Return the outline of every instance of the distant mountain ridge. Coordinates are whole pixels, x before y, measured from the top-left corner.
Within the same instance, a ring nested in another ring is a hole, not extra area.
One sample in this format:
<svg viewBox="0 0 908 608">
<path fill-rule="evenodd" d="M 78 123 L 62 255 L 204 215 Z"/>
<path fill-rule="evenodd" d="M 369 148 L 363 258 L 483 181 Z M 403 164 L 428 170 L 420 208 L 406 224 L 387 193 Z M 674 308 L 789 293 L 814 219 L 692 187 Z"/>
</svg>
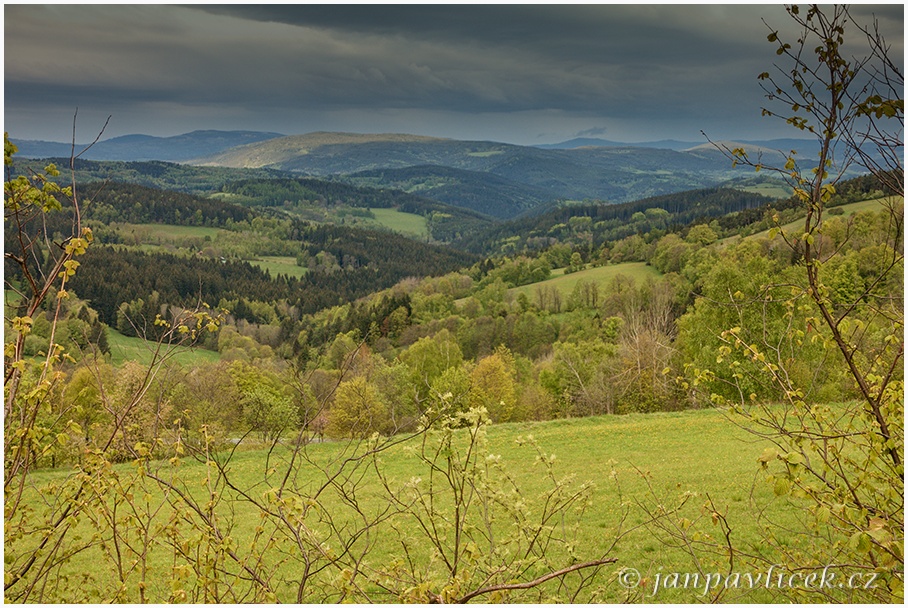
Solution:
<svg viewBox="0 0 908 608">
<path fill-rule="evenodd" d="M 89 159 L 111 158 L 115 160 L 158 159 L 217 170 L 243 169 L 336 179 L 355 185 L 401 190 L 502 219 L 535 213 L 564 201 L 602 201 L 620 203 L 687 190 L 714 187 L 753 172 L 745 166 L 733 167 L 731 161 L 712 144 L 664 140 L 642 144 L 624 144 L 601 139 L 581 138 L 546 147 L 517 145 L 490 141 L 467 141 L 398 133 L 375 134 L 323 132 L 284 136 L 274 133 L 242 131 L 198 131 L 165 139 L 142 135 L 125 136 L 99 142 L 85 157 Z M 810 140 L 774 140 L 763 142 L 728 142 L 729 148 L 744 147 L 755 161 L 784 164 L 784 153 L 797 147 L 804 162 L 814 159 Z M 69 145 L 52 144 L 57 147 L 50 156 L 69 156 Z M 23 141 L 20 146 L 24 156 L 37 156 L 36 148 Z"/>
<path fill-rule="evenodd" d="M 582 147 L 627 147 L 656 148 L 669 149 L 679 151 L 694 147 L 703 142 L 688 142 L 669 139 L 649 142 L 632 143 L 615 141 L 598 138 L 574 138 L 563 142 L 551 144 L 541 144 L 533 146 L 542 149 L 572 149 Z"/>
<path fill-rule="evenodd" d="M 660 148 L 612 147 L 583 147 L 571 149 L 547 149 L 488 141 L 465 141 L 396 134 L 374 135 L 316 133 L 257 142 L 192 161 L 197 165 L 245 168 L 266 168 L 313 176 L 330 176 L 376 187 L 396 187 L 463 207 L 478 209 L 498 217 L 507 217 L 516 212 L 528 212 L 540 204 L 540 197 L 574 200 L 592 199 L 621 202 L 684 190 L 713 186 L 738 176 L 743 169 L 734 169 L 730 161 L 717 152 L 702 151 L 686 152 Z M 437 166 L 472 173 L 468 175 L 440 175 Z M 476 204 L 478 192 L 487 199 Z"/>
<path fill-rule="evenodd" d="M 278 133 L 247 131 L 232 131 L 198 130 L 189 133 L 168 137 L 160 137 L 138 134 L 131 134 L 100 141 L 89 149 L 82 157 L 87 160 L 105 160 L 140 161 L 157 160 L 175 162 L 183 162 L 199 157 L 212 155 L 222 151 L 246 144 L 254 143 L 286 136 Z M 10 139 L 19 147 L 19 156 L 33 158 L 70 157 L 73 148 L 72 144 L 66 143 L 26 140 L 19 140 L 14 137 Z M 76 153 L 87 147 L 87 142 L 75 146 Z"/>
<path fill-rule="evenodd" d="M 713 144 L 708 141 L 682 141 L 670 139 L 635 143 L 620 142 L 597 138 L 575 138 L 560 143 L 535 145 L 535 147 L 543 149 L 574 149 L 584 147 L 622 147 L 667 149 L 678 151 L 689 151 L 708 147 L 714 149 Z M 775 152 L 788 152 L 796 149 L 802 157 L 819 149 L 816 140 L 805 139 L 781 138 L 769 140 L 735 140 L 735 142 L 715 142 L 721 143 L 751 146 L 760 148 Z"/>
<path fill-rule="evenodd" d="M 189 162 L 196 165 L 254 168 L 269 167 L 278 168 L 312 152 L 332 146 L 359 146 L 377 143 L 421 143 L 450 141 L 434 137 L 403 134 L 370 134 L 327 132 L 313 132 L 308 134 L 285 136 L 280 138 L 247 144 L 206 156 L 193 159 Z"/>
</svg>

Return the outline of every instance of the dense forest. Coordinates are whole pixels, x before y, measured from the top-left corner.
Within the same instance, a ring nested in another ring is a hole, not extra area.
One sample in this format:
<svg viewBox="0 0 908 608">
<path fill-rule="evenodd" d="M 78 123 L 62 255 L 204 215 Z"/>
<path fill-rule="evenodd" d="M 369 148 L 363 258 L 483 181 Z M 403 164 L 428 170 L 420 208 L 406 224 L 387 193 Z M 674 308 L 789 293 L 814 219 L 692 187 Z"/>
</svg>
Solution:
<svg viewBox="0 0 908 608">
<path fill-rule="evenodd" d="M 696 190 L 619 205 L 577 205 L 500 225 L 487 239 L 510 233 L 522 238 L 502 238 L 511 254 L 481 259 L 451 248 L 427 245 L 395 234 L 310 222 L 256 208 L 141 186 L 111 183 L 96 188 L 84 215 L 100 242 L 89 249 L 69 287 L 85 305 L 72 311 L 97 343 L 103 323 L 126 336 L 162 339 L 169 326 L 155 322 L 201 304 L 226 315 L 220 331 L 207 337 L 199 346 L 220 352 L 224 362 L 274 357 L 272 364 L 330 374 L 342 369 L 349 355 L 396 368 L 413 394 L 385 395 L 386 406 L 403 407 L 412 423 L 427 406 L 427 395 L 446 392 L 432 384 L 447 372 L 467 383 L 474 367 L 492 356 L 507 379 L 506 415 L 490 405 L 494 420 L 520 420 L 632 411 L 670 410 L 704 405 L 702 393 L 683 390 L 685 370 L 715 357 L 702 328 L 716 325 L 722 309 L 705 307 L 706 301 L 718 301 L 732 271 L 737 285 L 751 284 L 753 298 L 770 278 L 795 272 L 800 260 L 778 247 L 779 237 L 740 237 L 798 217 L 795 199 L 768 201 L 765 197 L 729 189 Z M 891 299 L 898 294 L 899 283 L 871 282 L 886 248 L 887 216 L 881 211 L 829 219 L 822 232 L 844 261 L 829 265 L 834 285 L 867 286 Z M 413 197 L 313 180 L 235 182 L 232 192 L 253 198 L 292 195 L 359 205 L 392 206 Z M 224 234 L 175 240 L 168 250 L 145 250 L 126 244 L 120 222 L 216 227 Z M 258 254 L 289 254 L 308 270 L 301 276 L 275 275 L 243 259 L 239 249 L 225 257 L 212 254 L 229 251 L 230 234 L 256 246 Z M 862 177 L 842 183 L 832 206 L 882 196 L 878 182 Z M 446 352 L 445 361 L 432 374 L 421 369 L 410 349 Z M 841 372 L 830 367 L 810 380 L 811 394 L 827 395 Z M 63 234 L 73 218 L 64 212 L 51 215 L 53 231 Z M 569 290 L 555 285 L 556 272 L 578 277 Z M 14 282 L 22 275 L 8 257 L 6 277 Z M 771 399 L 774 389 L 751 387 L 756 395 Z M 727 379 L 711 385 L 710 394 L 721 394 Z M 244 418 L 239 410 L 227 416 L 236 423 Z M 373 430 L 390 430 L 376 419 Z M 642 275 L 634 262 L 652 270 Z M 7 223 L 9 244 L 15 227 Z M 331 419 L 331 404 L 322 414 Z"/>
</svg>

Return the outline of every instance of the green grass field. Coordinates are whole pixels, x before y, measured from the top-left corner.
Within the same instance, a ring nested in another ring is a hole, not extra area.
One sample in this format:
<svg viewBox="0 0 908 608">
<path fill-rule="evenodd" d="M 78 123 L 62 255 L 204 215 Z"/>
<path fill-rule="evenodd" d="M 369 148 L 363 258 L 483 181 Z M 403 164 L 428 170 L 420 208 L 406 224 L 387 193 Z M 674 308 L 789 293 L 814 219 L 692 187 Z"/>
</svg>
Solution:
<svg viewBox="0 0 908 608">
<path fill-rule="evenodd" d="M 219 228 L 200 226 L 188 226 L 151 223 L 140 224 L 114 223 L 110 225 L 125 234 L 134 233 L 142 237 L 160 240 L 180 240 L 188 238 L 203 238 L 207 236 L 213 239 L 220 233 L 225 231 Z"/>
<path fill-rule="evenodd" d="M 692 493 L 681 515 L 693 521 L 704 518 L 701 508 L 708 495 L 725 514 L 740 548 L 759 548 L 763 537 L 755 521 L 751 499 L 783 522 L 791 523 L 803 510 L 804 506 L 773 498 L 772 489 L 761 480 L 757 460 L 765 446 L 731 423 L 722 412 L 713 409 L 675 413 L 643 414 L 495 425 L 488 428 L 487 450 L 516 481 L 533 514 L 541 508 L 540 495 L 549 487 L 534 450 L 520 440 L 532 435 L 544 453 L 555 455 L 557 477 L 574 476 L 577 483 L 593 482 L 593 498 L 580 523 L 576 546 L 578 559 L 600 558 L 622 529 L 626 532 L 609 555 L 618 558 L 617 564 L 607 567 L 606 580 L 611 581 L 603 600 L 617 603 L 627 598 L 614 579 L 621 568 L 633 568 L 649 579 L 659 572 L 695 572 L 695 566 L 684 550 L 666 545 L 646 527 L 639 527 L 647 518 L 643 507 L 672 506 L 687 493 Z M 230 465 L 234 483 L 258 496 L 279 477 L 289 449 L 237 452 Z M 428 474 L 408 448 L 400 446 L 382 454 L 381 468 L 395 486 Z M 234 521 L 231 535 L 237 548 L 248 546 L 259 518 L 247 503 L 240 501 L 222 505 L 222 526 Z M 165 461 L 148 464 L 151 468 L 178 475 L 182 486 L 201 493 L 206 468 L 204 464 L 185 459 L 176 470 Z M 368 513 L 380 507 L 381 489 L 372 471 L 360 480 L 359 505 Z M 396 545 L 379 531 L 367 564 L 385 563 Z M 339 454 L 345 442 L 330 442 L 307 447 L 314 461 L 326 462 Z M 654 601 L 687 602 L 700 600 L 700 590 L 666 590 Z M 67 476 L 66 470 L 38 472 L 34 477 L 36 491 Z M 151 562 L 162 578 L 169 572 L 168 550 L 160 546 Z M 92 550 L 77 555 L 66 571 L 94 568 Z M 163 595 L 155 601 L 167 600 L 167 585 L 163 579 L 156 586 Z M 267 467 L 276 467 L 276 477 L 266 482 L 264 477 Z M 306 485 L 312 468 L 304 468 L 298 483 Z M 295 601 L 286 587 L 277 599 Z M 718 532 L 710 523 L 701 523 L 708 534 Z M 132 470 L 130 463 L 117 466 L 118 470 Z M 168 506 L 159 515 L 163 522 L 169 511 Z M 160 501 L 161 496 L 151 496 L 151 505 Z"/>
<path fill-rule="evenodd" d="M 791 196 L 792 192 L 791 188 L 768 183 L 764 183 L 759 185 L 741 186 L 735 186 L 735 188 L 741 190 L 758 194 L 776 199 L 785 199 Z"/>
<path fill-rule="evenodd" d="M 623 275 L 637 282 L 644 281 L 648 278 L 659 278 L 660 272 L 643 262 L 626 262 L 618 264 L 590 268 L 565 275 L 564 268 L 553 270 L 552 277 L 544 281 L 510 289 L 509 292 L 515 296 L 523 292 L 531 299 L 537 286 L 550 285 L 557 287 L 564 296 L 568 296 L 579 281 L 590 281 L 605 285 L 619 275 Z"/>
<path fill-rule="evenodd" d="M 260 256 L 254 259 L 246 260 L 250 263 L 270 272 L 272 277 L 276 277 L 280 274 L 288 275 L 293 278 L 302 278 L 308 271 L 308 269 L 297 265 L 295 257 L 289 256 Z"/>
<path fill-rule="evenodd" d="M 108 342 L 110 346 L 111 361 L 112 365 L 120 365 L 127 361 L 134 361 L 148 366 L 152 361 L 154 354 L 153 348 L 155 344 L 136 337 L 128 337 L 108 326 L 107 332 Z M 220 357 L 219 353 L 203 349 L 191 349 L 181 348 L 173 356 L 172 360 L 184 365 L 191 365 L 204 362 L 213 362 L 218 361 Z"/>
<path fill-rule="evenodd" d="M 414 236 L 421 239 L 429 238 L 428 223 L 425 217 L 415 214 L 402 212 L 395 209 L 376 208 L 370 210 L 375 217 L 374 221 L 364 221 L 367 225 L 373 223 L 396 232 L 410 236 Z"/>
</svg>

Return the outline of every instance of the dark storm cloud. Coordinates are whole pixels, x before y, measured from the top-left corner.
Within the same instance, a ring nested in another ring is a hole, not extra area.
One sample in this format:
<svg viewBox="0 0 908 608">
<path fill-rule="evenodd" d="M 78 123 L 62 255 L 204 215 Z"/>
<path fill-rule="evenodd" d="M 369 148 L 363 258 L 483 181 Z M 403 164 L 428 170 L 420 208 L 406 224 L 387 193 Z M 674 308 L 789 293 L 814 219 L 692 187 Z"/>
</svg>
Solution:
<svg viewBox="0 0 908 608">
<path fill-rule="evenodd" d="M 200 6 L 199 10 L 251 20 L 280 23 L 303 27 L 322 27 L 340 31 L 402 36 L 408 38 L 450 43 L 478 43 L 491 47 L 523 48 L 548 57 L 587 62 L 595 61 L 604 55 L 619 56 L 625 60 L 645 62 L 666 57 L 666 49 L 676 59 L 703 60 L 703 52 L 715 50 L 714 43 L 728 40 L 721 29 L 711 30 L 705 28 L 695 37 L 669 24 L 680 21 L 676 16 L 713 10 L 707 7 L 659 7 L 649 12 L 653 19 L 647 19 L 640 7 L 583 5 L 577 6 L 512 5 L 496 6 L 385 6 L 367 5 L 345 6 L 230 6 Z M 744 48 L 725 50 L 744 54 Z"/>
<path fill-rule="evenodd" d="M 291 132 L 322 129 L 399 130 L 449 136 L 494 137 L 523 142 L 537 135 L 554 139 L 605 128 L 615 138 L 688 137 L 711 127 L 750 128 L 743 116 L 758 118 L 761 94 L 754 77 L 774 59 L 761 18 L 784 24 L 788 20 L 780 6 L 534 6 L 376 6 L 6 6 L 6 122 L 33 129 L 37 108 L 70 116 L 75 105 L 116 114 L 126 132 L 201 128 L 245 128 Z M 901 24 L 901 12 L 885 8 L 886 22 Z"/>
<path fill-rule="evenodd" d="M 598 136 L 605 135 L 608 130 L 606 127 L 597 127 L 593 128 L 587 129 L 577 132 L 575 135 L 579 137 L 588 136 Z"/>
</svg>

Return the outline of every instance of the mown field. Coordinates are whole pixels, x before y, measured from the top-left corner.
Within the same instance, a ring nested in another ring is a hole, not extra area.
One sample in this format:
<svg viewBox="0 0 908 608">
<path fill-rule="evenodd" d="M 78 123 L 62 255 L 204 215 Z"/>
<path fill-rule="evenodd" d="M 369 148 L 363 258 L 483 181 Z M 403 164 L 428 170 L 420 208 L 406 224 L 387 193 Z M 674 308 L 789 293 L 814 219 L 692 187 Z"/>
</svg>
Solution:
<svg viewBox="0 0 908 608">
<path fill-rule="evenodd" d="M 671 508 L 687 495 L 687 504 L 675 518 L 685 517 L 708 534 L 722 535 L 702 509 L 709 496 L 727 518 L 738 546 L 759 549 L 763 535 L 756 521 L 753 501 L 783 523 L 795 520 L 804 506 L 773 498 L 772 489 L 761 478 L 757 461 L 765 446 L 753 440 L 716 409 L 675 413 L 641 414 L 488 426 L 484 457 L 498 460 L 515 481 L 532 518 L 542 510 L 542 495 L 550 486 L 536 452 L 525 440 L 532 436 L 545 454 L 554 455 L 556 477 L 594 484 L 591 502 L 579 522 L 575 551 L 578 560 L 601 558 L 621 534 L 609 556 L 619 559 L 603 571 L 604 594 L 595 599 L 616 602 L 626 600 L 668 602 L 702 601 L 702 589 L 661 590 L 655 598 L 647 595 L 656 574 L 696 572 L 696 566 L 683 548 L 667 545 L 653 529 L 645 526 L 647 509 Z M 229 465 L 234 484 L 259 498 L 281 477 L 289 448 L 269 450 L 237 451 Z M 224 530 L 231 528 L 232 545 L 240 552 L 249 547 L 260 521 L 255 510 L 226 491 L 218 508 Z M 430 475 L 408 447 L 398 447 L 383 453 L 379 466 L 394 487 Z M 162 541 L 153 543 L 148 599 L 159 602 L 168 600 L 173 553 Z M 150 469 L 176 475 L 180 485 L 202 498 L 206 465 L 184 458 L 177 468 L 166 462 L 149 463 Z M 366 568 L 387 564 L 400 551 L 390 526 L 377 531 L 376 546 L 363 563 Z M 382 489 L 371 469 L 359 481 L 358 502 L 364 512 L 373 513 L 383 505 Z M 76 554 L 60 573 L 89 572 L 103 580 L 95 548 Z M 36 473 L 31 501 L 40 509 L 40 494 L 69 475 L 64 469 Z M 339 455 L 347 442 L 329 442 L 306 447 L 314 462 L 329 462 Z M 164 525 L 171 512 L 169 505 L 156 512 L 162 501 L 161 493 L 153 489 L 141 500 L 142 513 L 157 513 L 157 522 Z M 650 586 L 627 592 L 615 580 L 623 568 L 635 568 Z M 277 596 L 280 601 L 296 601 L 291 592 L 294 572 L 283 572 L 277 577 L 286 583 Z M 404 517 L 385 522 L 419 538 L 423 532 Z M 302 487 L 321 477 L 312 467 L 304 467 L 296 481 Z M 727 600 L 760 601 L 764 597 L 752 595 L 730 595 Z M 121 464 L 114 468 L 124 474 L 134 470 L 134 464 Z M 339 516 L 338 507 L 329 500 L 323 505 Z M 75 532 L 89 534 L 84 518 Z M 269 466 L 276 472 L 266 479 Z M 570 526 L 572 515 L 562 523 Z M 429 559 L 429 549 L 420 559 Z M 133 590 L 129 599 L 138 599 Z"/>
</svg>

